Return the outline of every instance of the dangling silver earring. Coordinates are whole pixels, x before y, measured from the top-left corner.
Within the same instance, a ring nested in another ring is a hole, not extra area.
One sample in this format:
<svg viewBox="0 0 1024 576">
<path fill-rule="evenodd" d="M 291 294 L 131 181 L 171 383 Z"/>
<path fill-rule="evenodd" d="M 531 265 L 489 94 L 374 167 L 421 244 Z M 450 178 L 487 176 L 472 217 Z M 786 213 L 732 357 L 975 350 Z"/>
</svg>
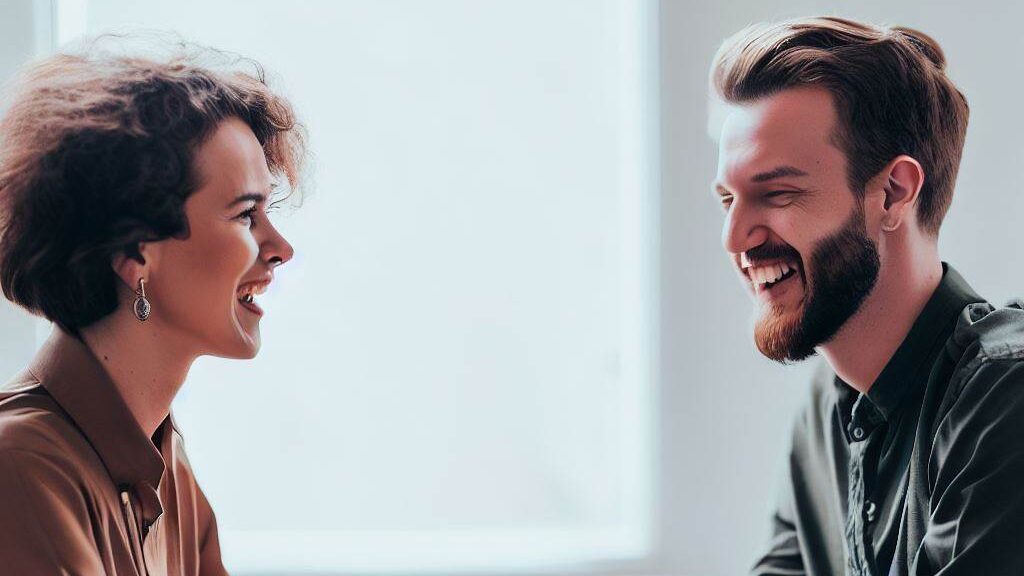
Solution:
<svg viewBox="0 0 1024 576">
<path fill-rule="evenodd" d="M 144 322 L 149 318 L 151 311 L 151 305 L 146 297 L 145 290 L 145 280 L 140 277 L 138 287 L 136 290 L 137 297 L 134 302 L 133 311 L 138 320 Z"/>
</svg>

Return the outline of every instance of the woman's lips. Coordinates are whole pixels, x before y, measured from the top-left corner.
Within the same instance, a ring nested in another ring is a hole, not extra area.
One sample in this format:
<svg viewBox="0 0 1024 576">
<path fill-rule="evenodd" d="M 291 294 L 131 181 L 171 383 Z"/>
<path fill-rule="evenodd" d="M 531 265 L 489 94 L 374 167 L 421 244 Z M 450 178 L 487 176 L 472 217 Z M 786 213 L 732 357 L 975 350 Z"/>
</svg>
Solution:
<svg viewBox="0 0 1024 576">
<path fill-rule="evenodd" d="M 258 316 L 262 316 L 264 313 L 263 309 L 254 301 L 252 302 L 244 302 L 238 299 L 238 303 L 244 308 L 250 312 Z"/>
</svg>

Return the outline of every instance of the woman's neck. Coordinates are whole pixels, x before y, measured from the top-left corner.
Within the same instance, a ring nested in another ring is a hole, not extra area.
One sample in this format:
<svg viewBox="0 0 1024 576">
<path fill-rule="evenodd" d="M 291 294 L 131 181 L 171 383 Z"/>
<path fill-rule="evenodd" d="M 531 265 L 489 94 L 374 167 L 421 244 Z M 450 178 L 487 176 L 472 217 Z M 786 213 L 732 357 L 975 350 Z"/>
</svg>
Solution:
<svg viewBox="0 0 1024 576">
<path fill-rule="evenodd" d="M 174 338 L 168 336 L 169 332 L 154 318 L 141 323 L 127 309 L 121 308 L 116 312 L 81 331 L 82 339 L 108 373 L 131 412 L 145 433 L 151 437 L 168 415 L 171 403 L 183 383 L 196 356 Z"/>
</svg>

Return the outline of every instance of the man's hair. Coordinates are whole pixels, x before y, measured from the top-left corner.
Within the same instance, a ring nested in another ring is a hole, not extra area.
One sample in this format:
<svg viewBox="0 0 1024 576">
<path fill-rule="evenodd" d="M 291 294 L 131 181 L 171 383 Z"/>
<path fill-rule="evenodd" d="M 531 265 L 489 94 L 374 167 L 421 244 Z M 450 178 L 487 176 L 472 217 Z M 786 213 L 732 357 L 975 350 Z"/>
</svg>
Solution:
<svg viewBox="0 0 1024 576">
<path fill-rule="evenodd" d="M 937 42 L 923 33 L 905 27 L 883 28 L 831 16 L 752 25 L 725 41 L 712 63 L 711 82 L 720 97 L 731 103 L 746 103 L 795 87 L 822 87 L 832 95 L 839 122 L 832 140 L 846 155 L 848 167 L 847 179 L 853 192 L 862 197 L 866 183 L 896 157 L 905 154 L 919 161 L 926 177 L 918 198 L 918 219 L 923 229 L 936 236 L 950 204 L 964 144 L 969 112 L 966 99 L 944 72 L 945 56 Z"/>
<path fill-rule="evenodd" d="M 170 57 L 139 57 L 103 50 L 97 40 L 79 53 L 56 54 L 24 70 L 0 126 L 0 286 L 7 299 L 75 334 L 118 308 L 117 280 L 112 265 L 113 256 L 122 253 L 139 260 L 138 243 L 189 236 L 184 203 L 199 185 L 193 159 L 198 148 L 226 118 L 237 117 L 249 125 L 263 149 L 272 175 L 287 182 L 288 196 L 297 188 L 305 153 L 305 135 L 288 101 L 269 90 L 262 67 L 250 60 L 183 43 L 170 46 Z"/>
</svg>

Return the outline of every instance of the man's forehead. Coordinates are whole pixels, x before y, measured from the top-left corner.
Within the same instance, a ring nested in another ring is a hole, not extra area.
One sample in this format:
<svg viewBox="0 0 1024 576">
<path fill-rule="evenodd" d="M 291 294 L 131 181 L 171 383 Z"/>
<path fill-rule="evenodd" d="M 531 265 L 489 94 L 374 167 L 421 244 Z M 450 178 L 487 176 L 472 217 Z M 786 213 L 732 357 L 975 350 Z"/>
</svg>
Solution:
<svg viewBox="0 0 1024 576">
<path fill-rule="evenodd" d="M 765 140 L 787 140 L 800 141 L 810 138 L 816 143 L 829 143 L 837 119 L 831 97 L 823 88 L 794 88 L 744 104 L 729 105 L 723 128 L 720 144 L 727 149 L 736 146 L 742 146 L 752 139 Z"/>
<path fill-rule="evenodd" d="M 744 172 L 762 167 L 772 167 L 780 164 L 812 167 L 828 156 L 833 156 L 839 152 L 833 141 L 836 118 L 830 95 L 821 88 L 800 88 L 788 90 L 745 104 L 731 106 L 721 130 L 719 176 L 740 169 Z"/>
</svg>

